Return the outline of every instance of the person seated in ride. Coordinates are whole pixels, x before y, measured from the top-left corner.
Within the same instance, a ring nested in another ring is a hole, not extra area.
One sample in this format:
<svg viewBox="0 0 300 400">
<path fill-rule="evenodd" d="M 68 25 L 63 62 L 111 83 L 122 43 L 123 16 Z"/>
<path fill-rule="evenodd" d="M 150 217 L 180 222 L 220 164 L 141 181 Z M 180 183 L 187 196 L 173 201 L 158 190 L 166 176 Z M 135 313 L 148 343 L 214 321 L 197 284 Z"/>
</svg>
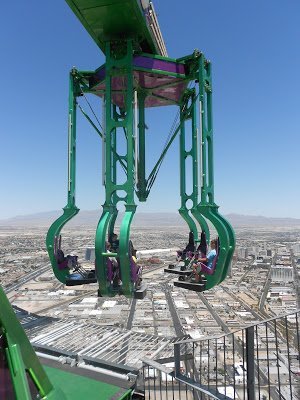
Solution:
<svg viewBox="0 0 300 400">
<path fill-rule="evenodd" d="M 195 281 L 200 283 L 201 279 L 201 271 L 202 273 L 205 266 L 205 269 L 212 270 L 214 260 L 217 254 L 217 239 L 215 239 L 210 242 L 211 251 L 210 249 L 209 253 L 203 258 L 198 258 L 197 262 L 193 265 L 193 272 L 195 276 Z"/>
<path fill-rule="evenodd" d="M 131 257 L 136 264 L 137 261 L 137 250 L 135 249 L 131 240 L 129 240 L 129 257 Z"/>
<path fill-rule="evenodd" d="M 131 279 L 134 284 L 135 289 L 137 290 L 141 288 L 142 280 L 142 266 L 138 265 L 137 260 L 137 250 L 135 249 L 131 240 L 129 240 L 129 255 L 131 274 Z"/>
<path fill-rule="evenodd" d="M 116 287 L 119 285 L 120 277 L 119 263 L 117 258 L 112 255 L 107 258 L 107 278 L 114 287 Z M 112 253 L 116 250 L 112 250 L 112 246 L 110 242 L 106 241 L 105 245 L 105 249 L 107 253 Z"/>
<path fill-rule="evenodd" d="M 62 269 L 68 270 L 68 279 L 71 280 L 94 279 L 95 279 L 95 269 L 85 271 L 81 266 L 78 261 L 78 256 L 71 253 L 65 257 L 64 252 L 60 249 L 58 249 L 56 253 L 56 257 L 57 263 L 59 270 L 64 270 Z"/>
<path fill-rule="evenodd" d="M 76 269 L 78 266 L 78 256 L 71 253 L 72 254 L 67 255 L 68 267 L 70 269 Z"/>
<path fill-rule="evenodd" d="M 200 238 L 200 242 L 195 254 L 196 257 L 194 258 L 205 258 L 207 253 L 207 244 L 206 235 L 205 231 L 202 231 L 201 234 Z"/>
<path fill-rule="evenodd" d="M 71 254 L 70 254 L 65 257 L 63 250 L 59 249 L 58 249 L 56 253 L 56 259 L 58 267 L 60 270 L 65 269 L 76 269 L 78 266 L 78 256 Z"/>
<path fill-rule="evenodd" d="M 110 257 L 110 259 L 112 263 L 112 279 L 111 284 L 112 284 L 114 288 L 116 288 L 122 285 L 121 277 L 120 264 L 120 258 Z"/>
<path fill-rule="evenodd" d="M 110 237 L 110 240 L 109 240 L 111 247 L 111 251 L 113 252 L 117 252 L 119 248 L 119 242 L 118 235 L 114 233 L 112 233 Z"/>
<path fill-rule="evenodd" d="M 68 261 L 67 257 L 65 257 L 63 250 L 59 249 L 58 249 L 55 255 L 59 271 L 60 270 L 62 270 L 68 268 Z"/>
<path fill-rule="evenodd" d="M 193 254 L 195 252 L 195 248 L 194 235 L 192 231 L 190 231 L 189 234 L 189 240 L 187 245 L 183 251 L 177 251 L 177 258 L 180 262 L 180 260 L 184 260 L 189 253 Z"/>
<path fill-rule="evenodd" d="M 105 244 L 105 251 L 108 253 L 112 252 L 111 251 L 111 243 L 108 241 L 106 241 Z"/>
</svg>

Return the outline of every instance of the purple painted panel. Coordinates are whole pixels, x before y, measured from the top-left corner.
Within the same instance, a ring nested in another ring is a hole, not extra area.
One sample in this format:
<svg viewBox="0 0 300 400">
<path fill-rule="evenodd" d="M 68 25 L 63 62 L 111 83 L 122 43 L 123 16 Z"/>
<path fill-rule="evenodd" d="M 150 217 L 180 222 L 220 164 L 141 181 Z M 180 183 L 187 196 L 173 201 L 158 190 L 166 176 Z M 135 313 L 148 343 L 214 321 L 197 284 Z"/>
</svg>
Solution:
<svg viewBox="0 0 300 400">
<path fill-rule="evenodd" d="M 105 66 L 102 66 L 96 73 L 93 77 L 96 81 L 101 81 L 105 79 Z"/>
<path fill-rule="evenodd" d="M 179 103 L 182 95 L 187 86 L 187 82 L 179 78 L 172 76 L 160 75 L 159 73 L 139 71 L 134 71 L 134 79 L 137 83 L 139 87 L 151 90 L 151 94 L 148 95 L 145 102 L 145 107 L 153 107 L 169 105 L 176 103 Z M 127 83 L 127 78 L 123 76 L 112 77 L 112 91 L 113 89 L 112 97 L 113 103 L 120 107 L 124 107 L 125 101 L 125 94 Z M 103 66 L 91 79 L 90 84 L 94 82 L 94 90 L 105 90 L 105 82 L 104 80 L 105 70 Z M 144 60 L 150 60 L 153 66 L 154 64 L 155 66 L 154 59 L 138 56 Z M 175 64 L 177 63 L 172 63 L 163 61 L 164 64 Z M 159 62 L 163 60 L 155 60 Z M 166 88 L 165 85 L 169 85 Z"/>
<path fill-rule="evenodd" d="M 133 62 L 135 67 L 139 67 L 149 69 L 161 70 L 165 72 L 184 74 L 185 74 L 185 68 L 183 64 L 180 64 L 175 62 L 169 61 L 153 58 L 141 56 L 135 56 Z"/>
</svg>

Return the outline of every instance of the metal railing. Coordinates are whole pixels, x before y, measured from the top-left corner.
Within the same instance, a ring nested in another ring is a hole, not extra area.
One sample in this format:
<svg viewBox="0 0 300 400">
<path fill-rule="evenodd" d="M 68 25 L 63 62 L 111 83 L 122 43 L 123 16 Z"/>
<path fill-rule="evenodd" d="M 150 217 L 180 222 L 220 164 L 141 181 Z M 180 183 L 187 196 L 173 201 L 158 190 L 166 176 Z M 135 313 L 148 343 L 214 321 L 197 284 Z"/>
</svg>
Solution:
<svg viewBox="0 0 300 400">
<path fill-rule="evenodd" d="M 213 398 L 222 399 L 257 400 L 281 400 L 300 399 L 300 336 L 299 327 L 300 311 L 279 317 L 272 318 L 222 336 L 208 338 L 201 340 L 187 340 L 174 343 L 174 356 L 171 363 L 167 367 L 161 363 L 143 359 L 144 364 L 142 372 L 144 383 L 145 398 L 158 400 L 181 399 L 199 399 L 204 400 Z"/>
</svg>

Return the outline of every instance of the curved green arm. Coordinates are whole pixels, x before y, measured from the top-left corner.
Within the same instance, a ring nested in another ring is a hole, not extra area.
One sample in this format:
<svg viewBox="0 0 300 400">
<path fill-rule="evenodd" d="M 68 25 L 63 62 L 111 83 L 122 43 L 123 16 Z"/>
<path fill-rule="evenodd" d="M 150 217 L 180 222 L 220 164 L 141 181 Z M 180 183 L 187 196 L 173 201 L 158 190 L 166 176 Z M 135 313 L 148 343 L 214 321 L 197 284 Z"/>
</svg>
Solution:
<svg viewBox="0 0 300 400">
<path fill-rule="evenodd" d="M 101 296 L 106 295 L 110 295 L 110 284 L 107 280 L 107 269 L 106 264 L 107 258 L 102 255 L 106 252 L 105 246 L 107 229 L 112 218 L 114 214 L 110 207 L 103 205 L 103 212 L 101 216 L 96 230 L 95 241 L 95 260 L 96 274 L 99 286 L 99 293 Z"/>
<path fill-rule="evenodd" d="M 189 230 L 193 232 L 195 241 L 198 241 L 198 230 L 195 222 L 191 216 L 189 215 L 189 211 L 187 208 L 183 207 L 181 207 L 178 211 L 181 216 L 186 222 L 189 228 Z"/>
<path fill-rule="evenodd" d="M 79 212 L 79 208 L 75 206 L 71 207 L 66 206 L 63 210 L 64 212 L 51 226 L 48 231 L 46 239 L 46 243 L 47 249 L 52 267 L 54 274 L 61 283 L 65 283 L 69 275 L 69 270 L 67 269 L 59 270 L 54 251 L 54 245 L 56 238 L 58 238 L 62 229 L 66 223 L 74 217 Z"/>
<path fill-rule="evenodd" d="M 58 238 L 62 229 L 66 223 L 76 215 L 79 211 L 75 204 L 76 174 L 76 93 L 78 92 L 77 71 L 74 67 L 69 74 L 69 97 L 68 130 L 68 199 L 67 206 L 63 208 L 63 215 L 58 218 L 51 226 L 48 231 L 46 239 L 46 245 L 53 271 L 56 277 L 61 283 L 65 283 L 66 279 L 69 275 L 69 269 L 59 270 L 58 267 L 54 251 L 54 245 L 56 238 Z"/>
<path fill-rule="evenodd" d="M 206 290 L 210 289 L 219 284 L 222 279 L 224 271 L 228 262 L 227 257 L 230 245 L 228 233 L 226 227 L 223 222 L 218 213 L 218 206 L 214 205 L 203 205 L 199 204 L 197 208 L 202 215 L 208 220 L 212 223 L 216 230 L 219 238 L 220 245 L 218 258 L 214 273 L 213 275 L 206 275 L 207 282 L 205 288 Z"/>
<path fill-rule="evenodd" d="M 230 266 L 234 252 L 235 248 L 235 234 L 233 229 L 231 225 L 224 217 L 219 214 L 219 218 L 221 218 L 223 222 L 223 223 L 226 227 L 229 238 L 229 247 L 228 251 L 227 258 L 220 283 L 225 280 L 228 274 L 228 270 Z"/>
<path fill-rule="evenodd" d="M 210 233 L 208 225 L 205 219 L 197 209 L 197 208 L 193 207 L 191 210 L 191 212 L 192 214 L 199 224 L 201 228 L 201 230 L 205 232 L 207 244 L 208 243 L 210 242 Z"/>
<path fill-rule="evenodd" d="M 218 213 L 218 207 L 214 202 L 214 182 L 213 159 L 213 134 L 212 111 L 212 91 L 211 64 L 204 57 L 202 53 L 199 58 L 199 92 L 200 118 L 201 148 L 200 146 L 201 160 L 201 200 L 197 208 L 204 217 L 211 221 L 217 231 L 220 242 L 220 247 L 219 254 L 215 271 L 213 275 L 207 275 L 207 279 L 206 290 L 220 283 L 226 278 L 231 261 L 235 246 L 235 238 L 233 230 L 231 226 L 225 218 Z"/>
<path fill-rule="evenodd" d="M 118 216 L 118 211 L 117 207 L 114 207 L 114 210 L 109 223 L 108 232 L 109 236 L 115 232 L 115 223 Z"/>
<path fill-rule="evenodd" d="M 131 281 L 131 276 L 130 261 L 128 251 L 128 247 L 130 232 L 130 228 L 133 217 L 136 209 L 136 205 L 131 205 L 127 204 L 125 214 L 122 220 L 122 223 L 120 229 L 120 242 L 119 253 L 121 273 L 122 280 L 123 286 L 122 284 L 123 294 L 126 296 L 131 297 L 134 290 L 133 285 Z"/>
</svg>

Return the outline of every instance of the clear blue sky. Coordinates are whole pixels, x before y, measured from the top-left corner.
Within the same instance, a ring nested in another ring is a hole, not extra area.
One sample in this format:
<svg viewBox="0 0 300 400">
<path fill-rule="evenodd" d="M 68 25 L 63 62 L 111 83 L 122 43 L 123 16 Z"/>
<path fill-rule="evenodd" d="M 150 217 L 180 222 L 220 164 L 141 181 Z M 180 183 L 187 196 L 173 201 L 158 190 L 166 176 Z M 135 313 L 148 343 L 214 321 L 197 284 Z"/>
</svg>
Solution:
<svg viewBox="0 0 300 400">
<path fill-rule="evenodd" d="M 189 0 L 185 2 L 166 0 L 155 0 L 155 5 L 170 57 L 180 57 L 190 53 L 197 47 L 213 62 L 215 154 L 215 196 L 221 212 L 271 216 L 300 218 L 299 154 L 300 150 L 300 22 L 300 0 Z M 95 69 L 105 61 L 102 54 L 63 0 L 42 1 L 38 0 L 25 1 L 3 2 L 1 9 L 2 16 L 0 28 L 1 80 L 0 145 L 1 199 L 0 218 L 63 208 L 66 202 L 67 154 L 67 116 L 68 72 L 73 65 L 81 69 Z M 80 118 L 78 136 L 78 206 L 82 209 L 96 209 L 104 202 L 100 176 L 101 154 L 99 139 L 84 119 Z M 176 211 L 179 206 L 178 148 L 176 143 L 166 158 L 147 206 L 140 207 L 140 211 Z M 151 146 L 149 164 L 153 164 L 161 149 L 176 110 L 155 110 L 148 115 L 147 123 L 150 127 L 148 135 Z"/>
</svg>

